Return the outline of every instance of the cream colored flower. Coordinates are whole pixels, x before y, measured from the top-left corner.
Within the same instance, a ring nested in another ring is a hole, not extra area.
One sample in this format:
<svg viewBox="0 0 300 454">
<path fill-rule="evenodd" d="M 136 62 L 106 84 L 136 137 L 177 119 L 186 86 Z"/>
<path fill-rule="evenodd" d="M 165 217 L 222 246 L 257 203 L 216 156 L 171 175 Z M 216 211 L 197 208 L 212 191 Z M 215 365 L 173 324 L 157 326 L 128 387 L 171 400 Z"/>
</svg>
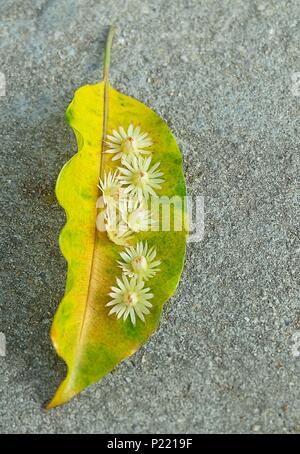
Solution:
<svg viewBox="0 0 300 454">
<path fill-rule="evenodd" d="M 125 199 L 120 202 L 119 208 L 123 221 L 127 224 L 129 229 L 133 232 L 138 232 L 150 230 L 150 226 L 155 222 L 151 218 L 151 213 L 148 209 L 144 202 L 136 199 Z"/>
<path fill-rule="evenodd" d="M 124 158 L 131 158 L 140 154 L 148 154 L 152 152 L 144 149 L 152 145 L 152 142 L 147 132 L 141 133 L 140 130 L 140 126 L 135 127 L 131 124 L 130 124 L 126 133 L 122 126 L 119 127 L 119 131 L 113 130 L 111 135 L 107 135 L 106 146 L 107 144 L 108 148 L 105 152 L 114 154 L 112 160 L 116 160 L 122 158 L 122 162 Z"/>
<path fill-rule="evenodd" d="M 125 187 L 124 193 L 137 198 L 140 200 L 149 198 L 149 195 L 156 197 L 155 190 L 161 189 L 160 183 L 162 183 L 166 180 L 159 178 L 164 174 L 158 170 L 160 163 L 158 162 L 150 169 L 151 157 L 146 158 L 138 157 L 133 157 L 131 161 L 125 160 L 122 162 L 125 167 L 119 167 L 120 175 L 117 177 L 121 185 Z"/>
<path fill-rule="evenodd" d="M 106 230 L 109 238 L 116 244 L 125 246 L 128 245 L 128 242 L 132 237 L 134 233 L 128 226 L 126 222 L 123 219 L 122 214 L 117 208 L 117 206 L 108 206 L 105 211 L 105 220 Z"/>
<path fill-rule="evenodd" d="M 136 246 L 136 249 L 132 246 L 124 250 L 126 251 L 119 253 L 124 262 L 118 261 L 120 267 L 125 275 L 127 275 L 130 277 L 136 277 L 142 279 L 146 281 L 151 278 L 159 271 L 158 267 L 162 262 L 158 260 L 154 260 L 156 256 L 156 250 L 153 246 L 148 250 L 148 243 L 139 242 Z"/>
<path fill-rule="evenodd" d="M 118 179 L 118 171 L 113 172 L 115 173 L 110 172 L 104 175 L 103 182 L 100 178 L 100 183 L 98 186 L 102 192 L 104 203 L 109 206 L 114 205 L 112 206 L 117 206 L 120 200 L 124 196 L 124 191 L 121 187 L 121 185 Z"/>
<path fill-rule="evenodd" d="M 116 314 L 118 319 L 122 317 L 124 321 L 130 316 L 132 324 L 136 325 L 136 315 L 143 321 L 145 321 L 144 315 L 150 314 L 149 308 L 153 305 L 148 301 L 154 296 L 150 293 L 150 288 L 144 288 L 144 282 L 135 278 L 129 279 L 123 275 L 121 279 L 117 278 L 118 287 L 114 286 L 111 287 L 112 292 L 108 295 L 112 297 L 112 300 L 105 305 L 109 307 L 113 306 L 108 315 Z"/>
</svg>

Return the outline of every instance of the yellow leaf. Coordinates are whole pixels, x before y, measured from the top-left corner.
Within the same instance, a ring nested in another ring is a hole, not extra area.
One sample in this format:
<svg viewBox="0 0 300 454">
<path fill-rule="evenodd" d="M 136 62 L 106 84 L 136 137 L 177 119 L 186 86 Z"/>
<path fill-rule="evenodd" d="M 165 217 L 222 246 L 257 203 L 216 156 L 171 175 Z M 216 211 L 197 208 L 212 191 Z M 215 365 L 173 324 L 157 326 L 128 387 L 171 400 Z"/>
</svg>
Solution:
<svg viewBox="0 0 300 454">
<path fill-rule="evenodd" d="M 116 281 L 116 277 L 121 277 L 123 270 L 117 265 L 124 247 L 112 241 L 105 231 L 99 231 L 95 224 L 100 211 L 96 204 L 101 192 L 98 188 L 100 173 L 116 170 L 120 164 L 119 160 L 112 161 L 113 155 L 104 153 L 105 147 L 103 139 L 121 126 L 127 131 L 130 125 L 140 125 L 141 131 L 147 132 L 153 143 L 150 148 L 153 165 L 159 161 L 164 180 L 157 195 L 171 198 L 175 196 L 182 202 L 185 195 L 185 186 L 182 168 L 182 158 L 175 140 L 167 125 L 157 114 L 141 103 L 113 89 L 108 82 L 109 55 L 113 31 L 109 35 L 106 53 L 104 81 L 97 84 L 84 86 L 77 90 L 66 114 L 67 121 L 75 133 L 79 150 L 62 169 L 57 181 L 56 192 L 59 203 L 66 212 L 67 222 L 60 235 L 60 248 L 68 264 L 68 272 L 65 295 L 56 312 L 51 332 L 52 341 L 59 356 L 64 359 L 68 367 L 67 375 L 47 407 L 51 408 L 66 402 L 83 389 L 97 381 L 123 360 L 134 353 L 149 337 L 158 326 L 163 305 L 175 291 L 182 270 L 185 252 L 186 234 L 184 227 L 178 232 L 172 227 L 167 231 L 143 231 L 135 234 L 129 242 L 134 245 L 141 240 L 156 248 L 157 258 L 161 261 L 160 270 L 149 282 L 153 295 L 152 307 L 144 322 L 138 318 L 134 326 L 129 316 L 126 321 L 113 315 L 108 315 L 109 309 L 106 305 L 110 299 L 109 294 Z M 179 206 L 171 207 L 172 217 L 178 219 L 185 211 Z"/>
</svg>

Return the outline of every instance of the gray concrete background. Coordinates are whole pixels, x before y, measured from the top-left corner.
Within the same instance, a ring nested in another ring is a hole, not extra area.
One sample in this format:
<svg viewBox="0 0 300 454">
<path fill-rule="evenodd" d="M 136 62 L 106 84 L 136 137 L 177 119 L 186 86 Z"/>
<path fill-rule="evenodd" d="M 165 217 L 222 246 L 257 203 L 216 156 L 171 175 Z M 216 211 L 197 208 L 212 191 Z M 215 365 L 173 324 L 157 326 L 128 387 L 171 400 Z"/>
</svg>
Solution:
<svg viewBox="0 0 300 454">
<path fill-rule="evenodd" d="M 7 356 L 0 358 L 0 432 L 126 432 L 182 432 L 300 432 L 300 359 L 292 355 L 292 335 L 300 330 L 299 280 L 299 187 L 295 184 L 299 173 L 299 117 L 300 95 L 291 77 L 300 70 L 299 52 L 300 32 L 299 21 L 300 5 L 298 0 L 217 1 L 195 0 L 110 1 L 76 0 L 1 0 L 0 70 L 7 79 L 6 96 L 0 98 L 1 148 L 1 276 L 2 280 L 0 329 L 7 337 Z M 64 120 L 64 112 L 76 88 L 100 80 L 103 46 L 108 24 L 114 22 L 120 27 L 113 50 L 111 80 L 115 88 L 142 101 L 161 115 L 173 130 L 184 155 L 186 178 L 190 194 L 205 196 L 205 239 L 200 243 L 189 245 L 184 273 L 176 295 L 166 307 L 159 330 L 142 349 L 99 383 L 85 391 L 66 406 L 47 412 L 42 408 L 65 373 L 64 365 L 56 356 L 49 340 L 51 320 L 64 291 L 66 264 L 58 249 L 58 235 L 65 221 L 64 213 L 55 200 L 54 186 L 59 170 L 76 150 L 74 139 Z"/>
</svg>

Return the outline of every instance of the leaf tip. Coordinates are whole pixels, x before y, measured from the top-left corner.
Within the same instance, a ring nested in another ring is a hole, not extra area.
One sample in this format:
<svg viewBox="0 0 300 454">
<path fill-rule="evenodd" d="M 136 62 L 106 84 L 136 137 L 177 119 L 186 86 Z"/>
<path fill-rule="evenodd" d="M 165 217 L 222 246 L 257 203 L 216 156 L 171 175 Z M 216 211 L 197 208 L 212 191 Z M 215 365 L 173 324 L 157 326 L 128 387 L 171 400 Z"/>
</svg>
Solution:
<svg viewBox="0 0 300 454">
<path fill-rule="evenodd" d="M 51 400 L 51 401 L 46 404 L 45 409 L 47 410 L 51 410 L 57 407 L 66 403 L 76 394 L 78 394 L 76 392 L 68 395 L 69 394 L 64 394 L 63 389 L 61 392 L 60 388 L 59 388 Z"/>
<path fill-rule="evenodd" d="M 59 386 L 51 400 L 46 404 L 45 409 L 48 410 L 54 409 L 54 408 L 64 404 L 71 400 L 73 397 L 81 391 L 81 389 L 77 389 L 73 387 L 71 383 L 70 384 L 69 374 L 67 374 L 67 376 L 63 382 Z"/>
</svg>

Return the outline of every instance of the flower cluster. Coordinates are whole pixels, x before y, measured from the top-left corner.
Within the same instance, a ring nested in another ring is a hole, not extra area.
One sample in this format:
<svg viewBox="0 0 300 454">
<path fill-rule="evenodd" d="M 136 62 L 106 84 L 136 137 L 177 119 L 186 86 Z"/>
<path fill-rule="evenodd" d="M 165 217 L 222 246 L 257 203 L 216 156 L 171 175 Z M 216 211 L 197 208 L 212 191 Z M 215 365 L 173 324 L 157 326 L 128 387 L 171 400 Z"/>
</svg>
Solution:
<svg viewBox="0 0 300 454">
<path fill-rule="evenodd" d="M 143 154 L 151 154 L 150 150 L 145 149 L 153 144 L 147 133 L 141 133 L 139 126 L 134 127 L 131 123 L 126 133 L 123 127 L 119 127 L 119 131 L 113 130 L 113 135 L 108 135 L 106 143 L 108 147 L 105 153 L 114 153 L 112 160 L 121 159 L 121 164 L 116 171 L 105 174 L 103 179 L 100 179 L 99 187 L 102 192 L 105 208 L 105 219 L 106 229 L 109 236 L 115 243 L 122 245 L 126 245 L 129 239 L 136 233 L 147 230 L 154 222 L 151 217 L 151 213 L 148 208 L 147 203 L 149 196 L 157 197 L 156 191 L 161 189 L 161 184 L 165 181 L 162 179 L 163 173 L 159 171 L 160 162 L 151 165 L 152 157 L 142 157 Z"/>
<path fill-rule="evenodd" d="M 108 315 L 116 314 L 118 319 L 123 317 L 124 322 L 130 314 L 132 325 L 136 325 L 136 315 L 143 321 L 145 321 L 144 315 L 149 314 L 152 304 L 149 300 L 153 298 L 150 287 L 145 287 L 145 281 L 151 278 L 159 271 L 158 266 L 162 263 L 158 260 L 155 260 L 156 256 L 156 251 L 154 247 L 148 249 L 148 243 L 139 242 L 135 248 L 132 246 L 125 249 L 120 255 L 123 261 L 118 261 L 119 266 L 123 272 L 121 279 L 117 278 L 116 281 L 117 286 L 112 286 L 109 295 L 112 299 L 105 305 L 109 307 L 113 306 Z"/>
<path fill-rule="evenodd" d="M 147 202 L 150 196 L 157 197 L 156 191 L 161 189 L 162 178 L 163 174 L 159 169 L 160 163 L 156 162 L 153 166 L 151 156 L 142 157 L 151 154 L 149 148 L 153 143 L 148 134 L 141 132 L 140 127 L 130 124 L 127 131 L 122 127 L 112 131 L 112 135 L 108 135 L 105 142 L 107 147 L 105 153 L 113 154 L 112 161 L 120 159 L 121 164 L 116 171 L 105 174 L 99 185 L 104 201 L 104 213 L 106 230 L 109 238 L 117 244 L 126 246 L 136 233 L 147 230 L 154 222 L 151 217 L 151 213 L 148 209 Z M 112 299 L 107 304 L 110 308 L 109 315 L 116 314 L 117 318 L 125 320 L 130 317 L 132 324 L 136 325 L 136 316 L 145 321 L 145 315 L 149 314 L 152 304 L 149 300 L 153 298 L 150 287 L 145 287 L 145 283 L 159 271 L 160 260 L 156 260 L 156 251 L 154 247 L 149 248 L 147 242 L 140 242 L 135 246 L 127 247 L 120 255 L 122 260 L 117 262 L 122 271 L 121 279 L 117 278 L 116 285 L 111 287 L 109 295 Z"/>
</svg>

